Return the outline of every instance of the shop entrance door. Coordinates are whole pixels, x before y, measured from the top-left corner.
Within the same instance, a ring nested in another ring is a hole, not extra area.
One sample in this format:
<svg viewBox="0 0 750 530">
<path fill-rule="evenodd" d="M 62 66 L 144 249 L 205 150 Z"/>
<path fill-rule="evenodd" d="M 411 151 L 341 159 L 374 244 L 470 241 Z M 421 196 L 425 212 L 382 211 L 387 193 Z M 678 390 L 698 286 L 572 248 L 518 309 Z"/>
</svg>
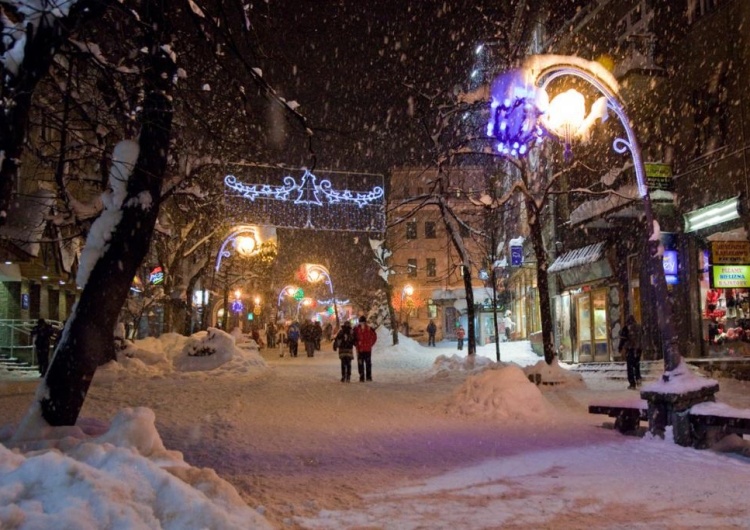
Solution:
<svg viewBox="0 0 750 530">
<path fill-rule="evenodd" d="M 575 297 L 577 338 L 576 344 L 577 362 L 606 362 L 611 360 L 609 348 L 607 317 L 608 312 L 606 290 L 602 289 L 583 293 Z"/>
</svg>

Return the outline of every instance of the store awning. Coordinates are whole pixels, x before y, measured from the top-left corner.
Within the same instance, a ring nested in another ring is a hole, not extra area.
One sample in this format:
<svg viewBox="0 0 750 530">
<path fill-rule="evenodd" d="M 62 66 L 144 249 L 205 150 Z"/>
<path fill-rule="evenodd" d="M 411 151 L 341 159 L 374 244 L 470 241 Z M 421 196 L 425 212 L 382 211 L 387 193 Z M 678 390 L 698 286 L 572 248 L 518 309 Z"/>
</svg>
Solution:
<svg viewBox="0 0 750 530">
<path fill-rule="evenodd" d="M 587 246 L 567 252 L 557 258 L 548 269 L 548 273 L 555 273 L 583 265 L 593 263 L 599 261 L 603 256 L 605 245 L 604 241 L 591 245 Z"/>
</svg>

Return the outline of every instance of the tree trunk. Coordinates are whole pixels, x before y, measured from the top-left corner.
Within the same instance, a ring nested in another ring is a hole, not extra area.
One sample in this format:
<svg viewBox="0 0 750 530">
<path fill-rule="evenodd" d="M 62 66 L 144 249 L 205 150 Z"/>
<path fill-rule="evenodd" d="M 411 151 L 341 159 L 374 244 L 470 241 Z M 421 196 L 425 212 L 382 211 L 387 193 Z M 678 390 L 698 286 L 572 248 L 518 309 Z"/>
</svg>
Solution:
<svg viewBox="0 0 750 530">
<path fill-rule="evenodd" d="M 170 101 L 164 93 L 153 91 L 144 99 L 143 124 L 139 140 L 140 149 L 136 166 L 128 184 L 128 194 L 122 209 L 123 215 L 113 234 L 109 246 L 93 268 L 75 310 L 68 321 L 62 339 L 58 345 L 45 379 L 48 391 L 41 403 L 43 417 L 52 426 L 71 425 L 75 424 L 97 367 L 114 355 L 114 329 L 119 313 L 126 298 L 133 278 L 148 250 L 159 207 L 161 181 L 165 170 L 171 130 L 172 108 Z M 145 191 L 151 195 L 152 203 L 149 207 L 142 207 L 137 197 Z M 132 198 L 133 204 L 125 206 Z"/>
<path fill-rule="evenodd" d="M 554 341 L 554 329 L 552 318 L 547 269 L 548 265 L 546 251 L 544 245 L 540 213 L 533 199 L 526 198 L 526 204 L 529 214 L 529 224 L 530 236 L 537 264 L 536 265 L 537 284 L 542 328 L 542 338 L 545 362 L 550 365 L 553 361 L 555 356 Z"/>
<path fill-rule="evenodd" d="M 471 270 L 469 265 L 468 256 L 464 262 L 463 273 L 464 287 L 466 292 L 465 297 L 467 305 L 467 355 L 476 355 L 476 347 L 475 318 L 475 307 L 473 293 Z"/>
</svg>

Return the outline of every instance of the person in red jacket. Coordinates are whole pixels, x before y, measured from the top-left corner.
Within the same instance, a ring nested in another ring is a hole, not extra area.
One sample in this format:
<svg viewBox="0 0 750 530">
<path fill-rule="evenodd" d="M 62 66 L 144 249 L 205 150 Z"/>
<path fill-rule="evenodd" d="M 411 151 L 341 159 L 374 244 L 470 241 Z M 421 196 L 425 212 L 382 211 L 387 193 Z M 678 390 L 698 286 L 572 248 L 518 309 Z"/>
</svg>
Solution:
<svg viewBox="0 0 750 530">
<path fill-rule="evenodd" d="M 460 324 L 459 324 L 457 329 L 456 330 L 456 336 L 458 340 L 457 343 L 458 350 L 462 350 L 465 336 L 465 331 L 462 325 Z"/>
<path fill-rule="evenodd" d="M 378 338 L 375 332 L 367 323 L 366 316 L 360 316 L 358 325 L 354 329 L 355 344 L 357 351 L 357 363 L 360 380 L 360 382 L 368 381 L 372 381 L 372 371 L 371 358 L 372 348 Z"/>
</svg>

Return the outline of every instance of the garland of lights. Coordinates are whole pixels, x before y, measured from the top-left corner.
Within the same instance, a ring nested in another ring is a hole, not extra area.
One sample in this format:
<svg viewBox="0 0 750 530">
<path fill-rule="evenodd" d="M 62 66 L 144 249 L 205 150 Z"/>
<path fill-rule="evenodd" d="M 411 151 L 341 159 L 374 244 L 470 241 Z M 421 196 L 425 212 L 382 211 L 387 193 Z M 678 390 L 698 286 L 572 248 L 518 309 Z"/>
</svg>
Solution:
<svg viewBox="0 0 750 530">
<path fill-rule="evenodd" d="M 384 197 L 384 188 L 377 186 L 366 192 L 355 192 L 348 190 L 334 190 L 330 180 L 324 179 L 317 183 L 317 177 L 306 169 L 299 184 L 292 176 L 283 177 L 284 186 L 276 186 L 265 184 L 246 184 L 241 182 L 233 175 L 227 175 L 224 180 L 226 186 L 244 198 L 254 201 L 259 198 L 265 198 L 282 201 L 291 201 L 297 205 L 310 205 L 323 206 L 323 200 L 329 204 L 346 203 L 351 203 L 361 208 L 374 203 Z"/>
</svg>

